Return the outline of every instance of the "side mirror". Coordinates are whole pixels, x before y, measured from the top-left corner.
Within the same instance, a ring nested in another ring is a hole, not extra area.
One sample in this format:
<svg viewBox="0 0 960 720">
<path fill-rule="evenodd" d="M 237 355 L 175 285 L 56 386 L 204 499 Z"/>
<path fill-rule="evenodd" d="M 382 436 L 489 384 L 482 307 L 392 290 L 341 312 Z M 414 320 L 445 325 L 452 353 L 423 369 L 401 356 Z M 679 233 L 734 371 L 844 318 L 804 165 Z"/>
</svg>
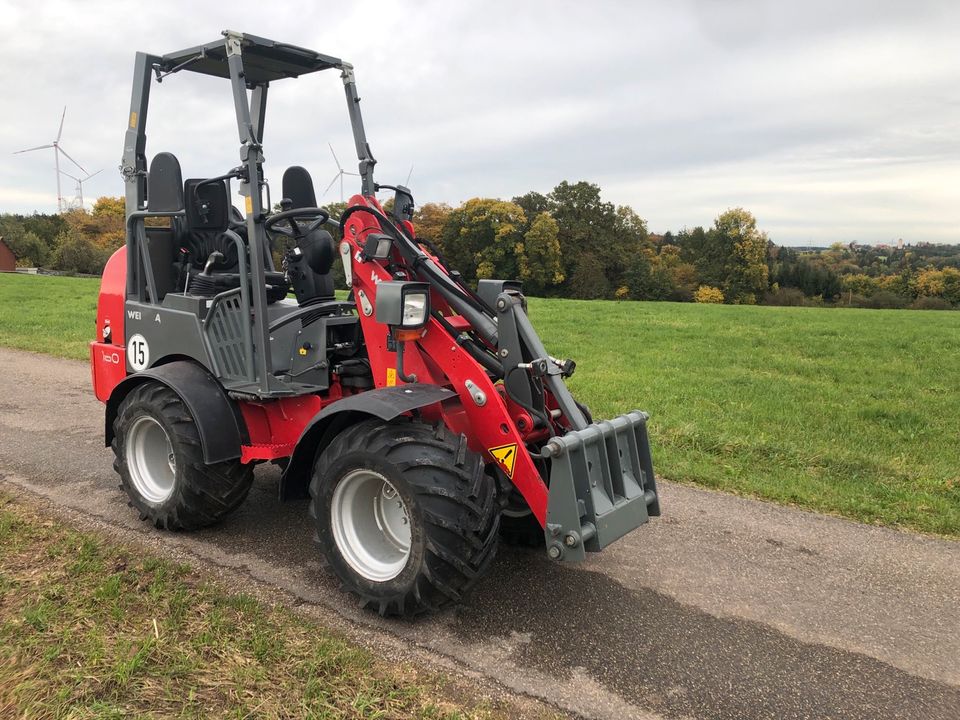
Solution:
<svg viewBox="0 0 960 720">
<path fill-rule="evenodd" d="M 407 188 L 403 186 L 397 186 L 395 190 L 394 204 L 392 210 L 393 218 L 399 222 L 412 220 L 415 207 L 413 197 L 411 191 Z"/>
</svg>

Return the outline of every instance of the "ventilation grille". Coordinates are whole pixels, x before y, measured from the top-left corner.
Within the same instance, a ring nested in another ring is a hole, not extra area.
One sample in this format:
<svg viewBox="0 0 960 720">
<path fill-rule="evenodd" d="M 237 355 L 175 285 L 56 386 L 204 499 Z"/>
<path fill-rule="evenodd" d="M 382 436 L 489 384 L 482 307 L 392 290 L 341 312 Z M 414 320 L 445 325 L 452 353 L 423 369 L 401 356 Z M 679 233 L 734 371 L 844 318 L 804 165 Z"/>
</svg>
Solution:
<svg viewBox="0 0 960 720">
<path fill-rule="evenodd" d="M 221 378 L 241 380 L 246 379 L 248 375 L 245 365 L 244 340 L 244 325 L 249 323 L 249 318 L 244 310 L 239 290 L 236 295 L 222 297 L 214 305 L 206 323 L 206 332 L 209 346 Z"/>
</svg>

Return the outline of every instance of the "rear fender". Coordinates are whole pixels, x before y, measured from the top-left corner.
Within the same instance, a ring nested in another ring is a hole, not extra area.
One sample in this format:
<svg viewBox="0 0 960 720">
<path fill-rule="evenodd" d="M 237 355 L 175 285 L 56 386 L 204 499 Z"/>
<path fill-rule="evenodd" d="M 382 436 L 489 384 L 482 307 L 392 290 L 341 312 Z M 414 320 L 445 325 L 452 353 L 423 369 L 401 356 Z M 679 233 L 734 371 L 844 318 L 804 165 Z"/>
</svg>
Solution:
<svg viewBox="0 0 960 720">
<path fill-rule="evenodd" d="M 201 441 L 204 461 L 209 464 L 236 459 L 241 456 L 241 445 L 249 442 L 246 427 L 236 403 L 230 399 L 218 381 L 201 366 L 191 361 L 177 360 L 130 375 L 116 386 L 107 401 L 105 417 L 105 445 L 110 446 L 114 437 L 113 427 L 121 402 L 135 387 L 146 382 L 158 382 L 168 387 L 176 393 L 188 408 L 197 426 Z"/>
<path fill-rule="evenodd" d="M 454 391 L 439 386 L 413 383 L 371 390 L 346 397 L 328 405 L 314 417 L 302 432 L 280 482 L 280 499 L 285 500 L 306 497 L 312 468 L 316 459 L 337 434 L 350 425 L 375 417 L 388 422 L 404 414 L 458 396 Z"/>
<path fill-rule="evenodd" d="M 108 259 L 102 274 L 97 306 L 97 315 L 95 339 L 90 345 L 91 376 L 95 395 L 102 402 L 106 402 L 115 388 L 126 377 L 124 316 L 125 310 L 126 282 L 126 246 L 122 246 Z"/>
</svg>

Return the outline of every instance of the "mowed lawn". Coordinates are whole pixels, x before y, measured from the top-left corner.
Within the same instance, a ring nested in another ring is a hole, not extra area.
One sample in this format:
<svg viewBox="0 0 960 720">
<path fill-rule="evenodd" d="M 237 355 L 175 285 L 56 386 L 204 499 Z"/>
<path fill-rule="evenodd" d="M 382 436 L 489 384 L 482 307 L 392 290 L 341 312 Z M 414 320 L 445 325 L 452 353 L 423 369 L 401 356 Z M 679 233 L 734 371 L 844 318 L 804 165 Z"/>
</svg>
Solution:
<svg viewBox="0 0 960 720">
<path fill-rule="evenodd" d="M 655 468 L 664 477 L 877 523 L 946 535 L 960 536 L 960 312 L 717 306 L 682 304 L 530 299 L 530 314 L 548 349 L 556 356 L 573 357 L 579 365 L 570 387 L 601 418 L 638 408 L 650 412 Z M 0 275 L 0 344 L 83 359 L 94 328 L 97 280 Z"/>
</svg>

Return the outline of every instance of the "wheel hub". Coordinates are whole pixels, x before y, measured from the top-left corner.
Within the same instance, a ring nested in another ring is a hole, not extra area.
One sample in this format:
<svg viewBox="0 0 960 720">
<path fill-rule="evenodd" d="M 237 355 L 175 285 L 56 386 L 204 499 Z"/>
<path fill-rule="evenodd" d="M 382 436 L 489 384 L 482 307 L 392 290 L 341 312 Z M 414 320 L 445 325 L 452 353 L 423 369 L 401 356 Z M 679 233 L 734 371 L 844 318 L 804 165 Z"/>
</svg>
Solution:
<svg viewBox="0 0 960 720">
<path fill-rule="evenodd" d="M 344 475 L 335 488 L 331 504 L 331 526 L 334 540 L 342 556 L 355 571 L 368 580 L 383 582 L 393 579 L 402 572 L 410 555 L 411 541 L 410 521 L 405 504 L 394 486 L 382 474 L 366 469 L 358 469 Z"/>
<path fill-rule="evenodd" d="M 126 439 L 126 462 L 131 482 L 139 495 L 152 504 L 162 504 L 173 494 L 176 480 L 176 460 L 172 445 L 165 430 L 158 420 L 149 415 L 144 415 L 136 419 L 129 430 Z"/>
</svg>

